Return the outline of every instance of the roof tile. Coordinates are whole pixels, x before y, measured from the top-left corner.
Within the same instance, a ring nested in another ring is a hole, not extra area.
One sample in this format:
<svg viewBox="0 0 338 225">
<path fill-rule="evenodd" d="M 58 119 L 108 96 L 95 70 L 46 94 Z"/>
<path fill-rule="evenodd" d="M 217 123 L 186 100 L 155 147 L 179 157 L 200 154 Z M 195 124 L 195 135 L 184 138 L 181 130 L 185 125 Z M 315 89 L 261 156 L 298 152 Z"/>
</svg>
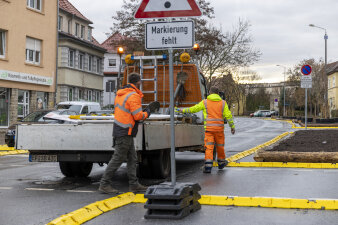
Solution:
<svg viewBox="0 0 338 225">
<path fill-rule="evenodd" d="M 86 21 L 90 23 L 88 24 L 93 24 L 93 22 L 88 19 L 82 14 L 67 0 L 59 0 L 59 5 L 60 9 L 61 9 L 71 14 L 76 16 L 77 17 Z"/>
</svg>

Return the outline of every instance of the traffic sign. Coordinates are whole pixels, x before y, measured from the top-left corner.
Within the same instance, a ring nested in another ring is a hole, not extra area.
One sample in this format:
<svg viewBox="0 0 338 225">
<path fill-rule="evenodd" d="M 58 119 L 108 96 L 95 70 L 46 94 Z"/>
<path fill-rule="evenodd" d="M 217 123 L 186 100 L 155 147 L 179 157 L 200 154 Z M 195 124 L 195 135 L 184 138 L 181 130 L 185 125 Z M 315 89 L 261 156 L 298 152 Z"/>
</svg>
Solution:
<svg viewBox="0 0 338 225">
<path fill-rule="evenodd" d="M 147 50 L 168 49 L 168 48 L 179 49 L 192 48 L 194 44 L 194 21 L 175 21 L 173 22 L 151 22 L 146 24 L 146 44 L 145 46 Z"/>
<path fill-rule="evenodd" d="M 201 17 L 202 13 L 200 9 L 195 0 L 142 0 L 137 11 L 134 16 L 137 19 L 155 18 L 174 17 Z"/>
<path fill-rule="evenodd" d="M 309 65 L 303 65 L 301 69 L 302 74 L 306 75 L 306 76 L 311 74 L 312 70 L 311 66 Z"/>
</svg>

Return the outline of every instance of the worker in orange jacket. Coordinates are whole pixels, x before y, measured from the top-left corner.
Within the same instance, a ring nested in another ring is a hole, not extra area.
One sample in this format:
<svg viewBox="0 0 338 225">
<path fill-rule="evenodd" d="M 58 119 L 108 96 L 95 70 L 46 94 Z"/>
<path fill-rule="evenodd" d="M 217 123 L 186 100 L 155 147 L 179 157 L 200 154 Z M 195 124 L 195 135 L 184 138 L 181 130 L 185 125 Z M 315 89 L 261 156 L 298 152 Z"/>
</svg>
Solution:
<svg viewBox="0 0 338 225">
<path fill-rule="evenodd" d="M 140 75 L 133 73 L 128 76 L 129 83 L 121 89 L 117 91 L 114 106 L 115 106 L 114 119 L 113 136 L 115 144 L 115 149 L 114 154 L 105 171 L 100 183 L 99 192 L 114 194 L 120 192 L 111 186 L 111 182 L 116 170 L 120 167 L 123 162 L 127 161 L 129 184 L 129 190 L 135 192 L 140 191 L 144 191 L 148 188 L 139 183 L 136 174 L 136 169 L 137 157 L 133 139 L 136 135 L 138 131 L 138 121 L 144 120 L 150 116 L 150 110 L 148 107 L 143 113 L 141 101 L 143 94 L 139 89 L 140 88 L 141 80 Z"/>
<path fill-rule="evenodd" d="M 214 147 L 216 144 L 217 154 L 218 168 L 223 169 L 228 163 L 225 156 L 224 145 L 225 141 L 224 134 L 224 119 L 226 118 L 231 128 L 231 133 L 235 135 L 235 127 L 232 116 L 231 112 L 228 107 L 227 103 L 218 95 L 219 91 L 217 87 L 213 86 L 210 90 L 210 94 L 207 99 L 203 100 L 199 103 L 189 108 L 183 109 L 176 109 L 176 111 L 184 113 L 195 113 L 203 110 L 204 119 L 205 137 L 204 141 L 205 147 L 205 165 L 203 171 L 205 173 L 211 173 L 212 168 L 213 164 L 213 153 Z"/>
</svg>

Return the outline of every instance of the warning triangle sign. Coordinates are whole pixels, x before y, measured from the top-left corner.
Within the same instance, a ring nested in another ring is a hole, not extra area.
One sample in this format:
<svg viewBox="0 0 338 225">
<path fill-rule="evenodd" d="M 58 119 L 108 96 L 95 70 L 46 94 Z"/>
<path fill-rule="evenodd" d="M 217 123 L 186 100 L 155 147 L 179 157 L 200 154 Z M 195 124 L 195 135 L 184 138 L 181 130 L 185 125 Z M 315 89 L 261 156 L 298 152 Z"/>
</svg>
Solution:
<svg viewBox="0 0 338 225">
<path fill-rule="evenodd" d="M 202 13 L 199 7 L 194 0 L 142 0 L 140 5 L 134 16 L 136 19 L 149 18 L 154 18 L 175 17 L 198 17 L 202 15 Z"/>
</svg>

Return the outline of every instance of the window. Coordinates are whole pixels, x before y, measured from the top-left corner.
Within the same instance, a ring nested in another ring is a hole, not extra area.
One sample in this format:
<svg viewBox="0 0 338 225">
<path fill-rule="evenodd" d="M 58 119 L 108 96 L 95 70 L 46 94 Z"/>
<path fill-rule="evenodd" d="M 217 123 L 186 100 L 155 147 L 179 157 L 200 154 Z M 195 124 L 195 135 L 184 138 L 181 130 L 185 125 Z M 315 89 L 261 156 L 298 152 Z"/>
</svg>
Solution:
<svg viewBox="0 0 338 225">
<path fill-rule="evenodd" d="M 93 60 L 93 56 L 89 55 L 88 60 L 88 71 L 92 71 Z"/>
<path fill-rule="evenodd" d="M 328 88 L 331 88 L 330 78 L 328 78 Z"/>
<path fill-rule="evenodd" d="M 69 49 L 68 65 L 70 67 L 74 67 L 74 61 L 75 51 L 73 49 Z"/>
<path fill-rule="evenodd" d="M 41 41 L 36 39 L 27 37 L 26 40 L 26 62 L 34 64 L 40 65 L 41 49 Z"/>
<path fill-rule="evenodd" d="M 0 58 L 5 58 L 6 48 L 6 32 L 2 30 L 0 30 Z"/>
<path fill-rule="evenodd" d="M 68 93 L 68 101 L 73 101 L 73 92 L 74 94 L 73 88 L 69 88 Z"/>
<path fill-rule="evenodd" d="M 116 59 L 108 59 L 109 61 L 109 67 L 116 67 Z"/>
<path fill-rule="evenodd" d="M 72 20 L 68 20 L 68 33 L 71 34 L 72 32 L 71 33 L 72 28 L 71 30 L 72 26 Z"/>
<path fill-rule="evenodd" d="M 27 6 L 30 8 L 35 9 L 41 11 L 42 0 L 27 0 Z"/>
<path fill-rule="evenodd" d="M 333 76 L 332 81 L 332 87 L 334 88 L 336 85 L 335 76 Z"/>
<path fill-rule="evenodd" d="M 84 38 L 85 28 L 82 24 L 81 26 L 81 38 L 83 39 Z"/>
<path fill-rule="evenodd" d="M 99 91 L 97 91 L 96 96 L 96 102 L 100 102 L 101 96 Z"/>
<path fill-rule="evenodd" d="M 88 29 L 88 37 L 87 35 L 88 41 L 90 41 L 92 40 L 92 30 L 89 26 Z"/>
<path fill-rule="evenodd" d="M 96 72 L 99 73 L 101 72 L 101 60 L 99 57 L 96 61 Z"/>
<path fill-rule="evenodd" d="M 88 110 L 89 112 L 88 107 L 89 106 L 84 106 L 82 110 L 81 114 L 88 114 Z"/>
<path fill-rule="evenodd" d="M 78 68 L 82 70 L 84 69 L 84 54 L 83 53 L 79 53 L 78 58 Z"/>
<path fill-rule="evenodd" d="M 114 92 L 116 83 L 114 80 L 110 80 L 106 82 L 106 92 Z"/>
<path fill-rule="evenodd" d="M 9 124 L 8 125 L 9 115 L 9 96 L 9 89 L 1 88 L 0 89 L 0 127 L 5 126 L 6 128 Z"/>
<path fill-rule="evenodd" d="M 63 25 L 63 17 L 61 16 L 59 16 L 58 23 L 58 30 L 61 31 L 62 31 Z"/>
<path fill-rule="evenodd" d="M 88 101 L 92 101 L 92 92 L 93 91 L 89 90 L 87 92 L 87 97 Z"/>
<path fill-rule="evenodd" d="M 47 109 L 48 99 L 48 93 L 42 92 L 37 92 L 37 96 L 36 109 L 40 109 L 39 110 L 43 109 Z"/>
<path fill-rule="evenodd" d="M 29 91 L 23 90 L 19 90 L 18 93 L 18 119 L 21 120 L 21 119 L 29 114 L 29 99 L 30 99 L 29 95 Z"/>
<path fill-rule="evenodd" d="M 84 91 L 80 89 L 79 90 L 79 100 L 84 100 Z"/>
<path fill-rule="evenodd" d="M 76 22 L 75 36 L 77 36 L 78 38 L 79 34 L 79 26 L 81 26 L 77 23 Z"/>
</svg>

